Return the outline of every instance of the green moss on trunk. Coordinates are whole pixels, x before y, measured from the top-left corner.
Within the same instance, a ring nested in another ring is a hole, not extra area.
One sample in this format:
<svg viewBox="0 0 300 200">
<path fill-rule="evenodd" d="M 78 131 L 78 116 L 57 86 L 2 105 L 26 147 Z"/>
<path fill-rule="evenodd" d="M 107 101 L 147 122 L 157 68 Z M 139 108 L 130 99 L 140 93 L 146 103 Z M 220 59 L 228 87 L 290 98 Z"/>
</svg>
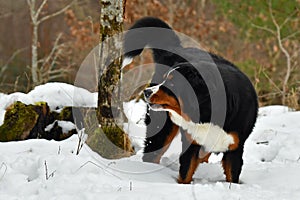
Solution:
<svg viewBox="0 0 300 200">
<path fill-rule="evenodd" d="M 128 157 L 133 154 L 134 151 L 132 147 L 129 139 L 127 135 L 125 134 L 124 134 L 123 130 L 118 127 L 105 127 L 101 128 L 98 128 L 94 130 L 94 132 L 89 135 L 87 142 L 91 149 L 101 155 L 102 157 L 110 159 L 116 159 L 124 157 Z"/>
</svg>

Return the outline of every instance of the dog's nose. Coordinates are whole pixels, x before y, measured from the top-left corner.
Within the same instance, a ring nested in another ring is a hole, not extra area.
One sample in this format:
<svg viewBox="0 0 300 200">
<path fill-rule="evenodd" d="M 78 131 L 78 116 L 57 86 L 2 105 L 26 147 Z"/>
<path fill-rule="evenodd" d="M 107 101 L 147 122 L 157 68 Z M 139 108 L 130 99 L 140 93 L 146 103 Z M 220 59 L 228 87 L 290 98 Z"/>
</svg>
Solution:
<svg viewBox="0 0 300 200">
<path fill-rule="evenodd" d="M 144 95 L 147 99 L 148 98 L 151 96 L 152 92 L 152 90 L 150 89 L 145 89 L 144 91 Z"/>
</svg>

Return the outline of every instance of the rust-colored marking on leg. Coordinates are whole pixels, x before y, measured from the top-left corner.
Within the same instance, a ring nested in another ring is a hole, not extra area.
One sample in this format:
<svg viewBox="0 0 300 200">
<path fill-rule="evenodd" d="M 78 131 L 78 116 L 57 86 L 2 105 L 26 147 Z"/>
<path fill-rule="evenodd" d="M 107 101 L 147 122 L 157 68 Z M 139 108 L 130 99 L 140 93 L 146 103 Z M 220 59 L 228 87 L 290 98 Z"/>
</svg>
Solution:
<svg viewBox="0 0 300 200">
<path fill-rule="evenodd" d="M 223 158 L 222 163 L 222 164 L 226 178 L 227 183 L 228 182 L 232 182 L 231 166 L 231 165 L 230 161 Z"/>
<path fill-rule="evenodd" d="M 177 179 L 178 183 L 183 184 L 187 184 L 191 183 L 193 175 L 199 164 L 198 158 L 195 157 L 197 156 L 193 156 L 191 160 L 191 161 L 187 174 L 185 179 L 182 179 L 180 176 L 180 174 L 178 179 L 178 181 Z"/>
<path fill-rule="evenodd" d="M 233 137 L 234 141 L 234 143 L 228 146 L 228 148 L 230 151 L 235 150 L 238 148 L 239 144 L 239 137 L 237 133 L 235 132 L 231 132 L 227 133 L 229 134 Z"/>
</svg>

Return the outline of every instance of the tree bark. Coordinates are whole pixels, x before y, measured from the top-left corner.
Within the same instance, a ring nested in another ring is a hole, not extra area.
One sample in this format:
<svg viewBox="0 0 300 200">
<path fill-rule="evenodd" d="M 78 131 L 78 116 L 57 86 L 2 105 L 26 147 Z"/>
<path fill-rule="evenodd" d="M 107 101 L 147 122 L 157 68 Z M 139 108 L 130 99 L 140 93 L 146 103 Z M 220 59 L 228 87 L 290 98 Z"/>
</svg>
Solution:
<svg viewBox="0 0 300 200">
<path fill-rule="evenodd" d="M 33 21 L 32 34 L 32 41 L 31 52 L 32 56 L 31 61 L 32 61 L 31 66 L 31 72 L 33 84 L 33 86 L 35 86 L 39 84 L 38 69 L 38 52 L 37 47 L 38 49 L 38 27 L 36 23 L 34 22 Z"/>
<path fill-rule="evenodd" d="M 36 10 L 36 0 L 27 0 L 27 3 L 29 8 L 31 21 L 32 25 L 31 52 L 31 73 L 33 85 L 34 86 L 38 85 L 38 48 L 38 18 L 39 12 L 37 12 L 41 9 Z"/>
<path fill-rule="evenodd" d="M 117 113 L 120 113 L 121 107 L 113 108 L 112 105 L 112 93 L 116 88 L 121 76 L 122 50 L 120 43 L 121 39 L 115 36 L 123 31 L 123 12 L 125 4 L 123 0 L 101 0 L 100 3 L 101 8 L 100 21 L 100 46 L 99 50 L 100 62 L 98 77 L 98 104 L 97 115 L 99 122 L 100 126 L 116 126 L 114 117 L 118 118 L 122 116 L 113 116 Z M 115 104 L 121 106 L 121 103 Z"/>
<path fill-rule="evenodd" d="M 123 124 L 122 103 L 120 99 L 120 84 L 118 84 L 121 77 L 122 53 L 122 42 L 121 33 L 123 29 L 123 16 L 125 4 L 125 0 L 100 0 L 101 11 L 100 18 L 100 34 L 99 57 L 98 86 L 98 96 L 97 117 L 101 128 L 94 131 L 89 137 L 87 143 L 94 151 L 99 153 L 102 156 L 106 158 L 118 158 L 131 156 L 134 151 L 128 136 L 124 131 L 122 126 Z M 118 95 L 113 95 L 114 90 L 118 91 Z"/>
</svg>

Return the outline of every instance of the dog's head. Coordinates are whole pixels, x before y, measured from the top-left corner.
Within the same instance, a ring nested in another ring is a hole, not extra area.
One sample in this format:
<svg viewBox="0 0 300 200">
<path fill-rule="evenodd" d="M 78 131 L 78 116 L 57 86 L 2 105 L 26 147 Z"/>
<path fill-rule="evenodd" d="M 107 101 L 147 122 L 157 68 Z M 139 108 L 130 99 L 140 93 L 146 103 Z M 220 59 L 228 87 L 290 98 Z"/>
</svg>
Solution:
<svg viewBox="0 0 300 200">
<path fill-rule="evenodd" d="M 149 87 L 144 90 L 144 95 L 146 100 L 151 106 L 151 107 L 156 109 L 160 108 L 167 109 L 171 109 L 179 113 L 180 113 L 180 104 L 179 99 L 176 93 L 177 93 L 174 89 L 175 84 L 174 81 L 174 74 L 173 74 L 176 69 L 172 69 L 163 76 L 164 80 L 160 83 L 159 84 L 151 83 Z"/>
<path fill-rule="evenodd" d="M 196 93 L 200 92 L 203 87 L 203 81 L 201 77 L 195 68 L 191 64 L 187 63 L 179 64 L 181 65 L 176 66 L 163 75 L 163 81 L 158 84 L 151 83 L 149 87 L 144 90 L 144 95 L 146 100 L 150 105 L 154 109 L 170 109 L 175 111 L 179 114 L 185 118 L 193 119 L 191 120 L 198 122 L 200 113 L 199 111 L 198 94 Z"/>
</svg>

